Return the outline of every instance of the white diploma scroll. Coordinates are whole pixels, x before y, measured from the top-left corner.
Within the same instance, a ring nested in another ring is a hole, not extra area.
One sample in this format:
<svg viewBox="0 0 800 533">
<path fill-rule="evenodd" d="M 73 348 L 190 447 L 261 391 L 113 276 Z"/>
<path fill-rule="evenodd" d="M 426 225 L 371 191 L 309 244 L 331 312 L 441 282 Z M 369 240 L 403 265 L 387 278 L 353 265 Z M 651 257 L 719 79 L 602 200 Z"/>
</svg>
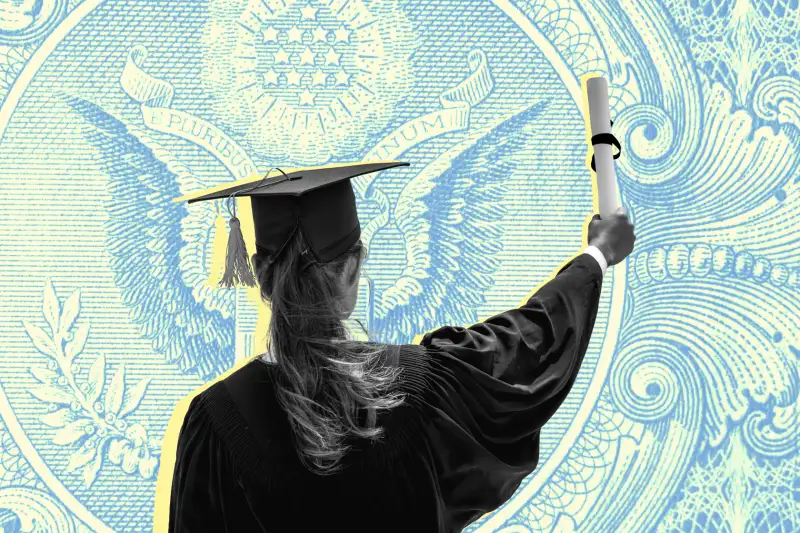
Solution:
<svg viewBox="0 0 800 533">
<path fill-rule="evenodd" d="M 599 213 L 602 219 L 606 219 L 616 212 L 618 208 L 617 193 L 615 170 L 612 151 L 614 148 L 611 144 L 599 143 L 593 145 L 599 204 Z M 602 77 L 587 78 L 587 85 L 590 126 L 592 136 L 604 133 L 611 133 L 608 88 L 607 81 Z"/>
</svg>

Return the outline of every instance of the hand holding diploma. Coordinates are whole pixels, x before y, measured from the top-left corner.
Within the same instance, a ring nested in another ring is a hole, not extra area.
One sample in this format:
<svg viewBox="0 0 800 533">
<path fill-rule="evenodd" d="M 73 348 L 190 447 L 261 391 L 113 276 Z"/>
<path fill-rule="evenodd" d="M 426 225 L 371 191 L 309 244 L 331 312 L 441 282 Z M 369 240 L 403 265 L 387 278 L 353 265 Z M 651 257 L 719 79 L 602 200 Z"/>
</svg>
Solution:
<svg viewBox="0 0 800 533">
<path fill-rule="evenodd" d="M 596 174 L 600 214 L 593 217 L 588 229 L 588 244 L 601 250 L 610 267 L 624 260 L 632 251 L 635 239 L 632 226 L 623 207 L 618 209 L 616 179 L 614 165 L 614 161 L 621 153 L 620 143 L 611 132 L 612 123 L 609 110 L 608 85 L 605 79 L 600 76 L 587 79 L 587 88 L 589 115 L 591 130 L 591 141 L 594 152 L 591 165 Z M 612 155 L 612 145 L 617 147 L 619 151 L 616 155 Z"/>
</svg>

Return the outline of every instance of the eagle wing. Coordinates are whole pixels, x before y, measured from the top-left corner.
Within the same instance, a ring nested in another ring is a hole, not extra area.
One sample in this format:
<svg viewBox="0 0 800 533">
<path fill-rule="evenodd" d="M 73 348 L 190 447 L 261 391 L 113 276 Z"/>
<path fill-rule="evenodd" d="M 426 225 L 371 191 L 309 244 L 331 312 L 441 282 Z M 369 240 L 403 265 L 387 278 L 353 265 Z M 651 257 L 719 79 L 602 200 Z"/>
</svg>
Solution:
<svg viewBox="0 0 800 533">
<path fill-rule="evenodd" d="M 85 122 L 85 139 L 95 147 L 95 160 L 109 176 L 107 194 L 106 248 L 117 286 L 142 336 L 151 341 L 154 350 L 164 355 L 168 362 L 177 364 L 183 373 L 194 373 L 203 379 L 212 379 L 234 364 L 234 296 L 232 291 L 215 291 L 205 285 L 209 256 L 209 228 L 213 228 L 216 212 L 210 202 L 189 210 L 185 204 L 173 203 L 173 199 L 197 187 L 191 171 L 145 134 L 126 124 L 94 103 L 70 96 L 66 101 Z"/>
<path fill-rule="evenodd" d="M 485 292 L 493 283 L 493 275 L 498 267 L 497 253 L 502 250 L 503 226 L 501 222 L 506 213 L 504 205 L 508 178 L 518 162 L 514 155 L 530 145 L 534 123 L 547 105 L 539 101 L 448 151 L 426 167 L 404 187 L 397 203 L 394 219 L 403 236 L 408 262 L 394 285 L 376 296 L 373 329 L 381 331 L 384 342 L 410 343 L 417 334 L 442 324 L 465 324 L 478 322 L 478 308 L 485 304 Z"/>
</svg>

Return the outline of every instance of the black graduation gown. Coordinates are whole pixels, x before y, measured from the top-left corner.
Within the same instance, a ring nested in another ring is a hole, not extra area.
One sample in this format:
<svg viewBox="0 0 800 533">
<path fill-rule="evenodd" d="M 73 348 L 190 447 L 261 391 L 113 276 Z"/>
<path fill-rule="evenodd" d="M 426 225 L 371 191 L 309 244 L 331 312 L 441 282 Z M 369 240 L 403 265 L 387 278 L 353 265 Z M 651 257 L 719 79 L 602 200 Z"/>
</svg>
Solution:
<svg viewBox="0 0 800 533">
<path fill-rule="evenodd" d="M 344 460 L 345 470 L 333 476 L 319 476 L 305 470 L 293 450 L 287 418 L 275 399 L 271 376 L 275 366 L 256 359 L 193 398 L 180 433 L 171 494 L 169 532 L 246 532 L 365 531 L 431 533 L 461 532 L 465 526 L 506 502 L 538 464 L 540 428 L 550 419 L 571 389 L 589 343 L 601 295 L 602 271 L 595 259 L 586 253 L 574 258 L 523 305 L 467 328 L 446 326 L 426 334 L 420 345 L 393 345 L 388 363 L 403 367 L 398 387 L 407 394 L 406 403 L 377 417 L 387 436 L 380 442 L 347 440 L 353 447 Z"/>
</svg>

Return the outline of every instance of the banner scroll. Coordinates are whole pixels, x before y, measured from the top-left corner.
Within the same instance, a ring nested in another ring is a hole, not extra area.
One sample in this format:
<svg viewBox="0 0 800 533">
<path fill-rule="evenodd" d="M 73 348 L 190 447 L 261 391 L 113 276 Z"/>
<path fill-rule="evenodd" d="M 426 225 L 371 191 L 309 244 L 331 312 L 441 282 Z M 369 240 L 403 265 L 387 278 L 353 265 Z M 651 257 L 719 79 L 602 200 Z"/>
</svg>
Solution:
<svg viewBox="0 0 800 533">
<path fill-rule="evenodd" d="M 407 122 L 389 134 L 367 153 L 363 160 L 394 160 L 409 149 L 423 142 L 440 135 L 466 129 L 469 127 L 471 108 L 482 102 L 491 92 L 494 86 L 485 52 L 473 49 L 468 55 L 468 61 L 471 74 L 456 86 L 442 93 L 439 98 L 443 109 L 432 112 Z M 358 176 L 352 180 L 355 189 L 364 197 L 375 175 Z"/>
<path fill-rule="evenodd" d="M 140 103 L 145 124 L 151 129 L 180 137 L 202 147 L 224 164 L 235 179 L 246 178 L 257 172 L 255 165 L 243 149 L 220 128 L 204 120 L 182 111 L 170 108 L 174 94 L 174 88 L 169 82 L 155 78 L 143 70 L 142 66 L 147 56 L 147 50 L 142 46 L 134 46 L 130 51 L 120 79 L 122 87 L 129 96 Z"/>
</svg>

